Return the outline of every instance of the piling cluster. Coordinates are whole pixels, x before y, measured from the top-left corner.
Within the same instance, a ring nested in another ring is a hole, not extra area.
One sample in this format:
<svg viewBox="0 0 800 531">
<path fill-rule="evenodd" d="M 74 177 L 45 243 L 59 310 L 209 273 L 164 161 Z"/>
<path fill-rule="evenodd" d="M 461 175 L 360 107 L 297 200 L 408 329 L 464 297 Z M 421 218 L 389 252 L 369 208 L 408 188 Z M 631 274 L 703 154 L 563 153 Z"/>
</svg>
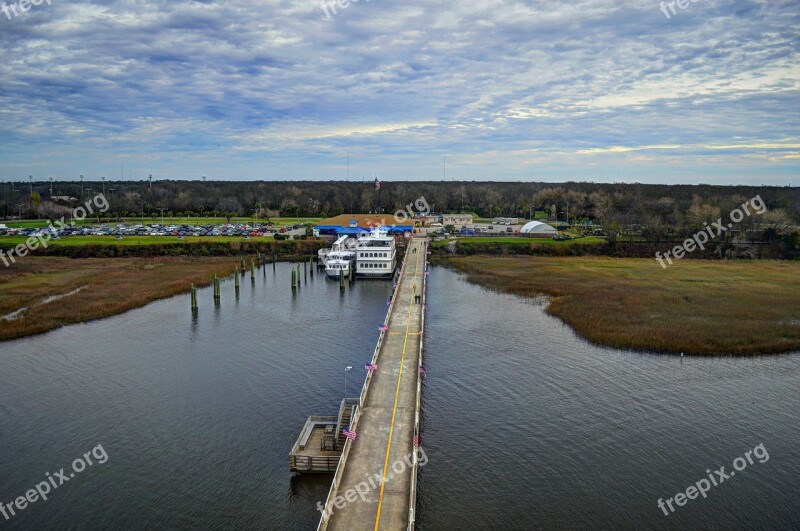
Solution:
<svg viewBox="0 0 800 531">
<path fill-rule="evenodd" d="M 291 269 L 290 286 L 293 292 L 298 291 L 303 283 L 307 284 L 309 275 L 313 279 L 316 266 L 315 260 L 312 255 L 307 262 L 304 260 L 294 265 Z M 233 274 L 236 297 L 238 301 L 241 287 L 240 279 L 246 274 L 247 264 L 245 257 L 241 257 L 239 262 L 236 266 Z M 250 260 L 250 274 L 252 283 L 255 284 L 256 266 L 262 267 L 266 276 L 267 255 L 258 252 L 255 258 Z M 355 279 L 355 268 L 351 267 L 348 274 L 339 273 L 339 280 L 340 290 L 344 293 L 348 281 L 351 285 Z M 221 299 L 221 279 L 215 274 L 213 278 L 213 294 L 215 305 L 219 306 Z M 192 283 L 191 290 L 191 309 L 194 314 L 198 311 L 198 288 Z M 273 271 L 275 271 L 277 259 L 274 251 L 272 257 Z"/>
</svg>

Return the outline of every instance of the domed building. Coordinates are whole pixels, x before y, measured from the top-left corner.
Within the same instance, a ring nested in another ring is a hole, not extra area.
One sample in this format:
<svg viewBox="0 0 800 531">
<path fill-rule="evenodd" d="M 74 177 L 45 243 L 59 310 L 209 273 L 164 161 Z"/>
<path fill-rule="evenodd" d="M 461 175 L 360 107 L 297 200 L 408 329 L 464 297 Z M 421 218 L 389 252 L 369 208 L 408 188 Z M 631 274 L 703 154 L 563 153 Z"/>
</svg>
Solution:
<svg viewBox="0 0 800 531">
<path fill-rule="evenodd" d="M 523 226 L 520 231 L 521 234 L 537 237 L 548 237 L 556 235 L 558 231 L 550 225 L 539 221 L 531 221 Z"/>
</svg>

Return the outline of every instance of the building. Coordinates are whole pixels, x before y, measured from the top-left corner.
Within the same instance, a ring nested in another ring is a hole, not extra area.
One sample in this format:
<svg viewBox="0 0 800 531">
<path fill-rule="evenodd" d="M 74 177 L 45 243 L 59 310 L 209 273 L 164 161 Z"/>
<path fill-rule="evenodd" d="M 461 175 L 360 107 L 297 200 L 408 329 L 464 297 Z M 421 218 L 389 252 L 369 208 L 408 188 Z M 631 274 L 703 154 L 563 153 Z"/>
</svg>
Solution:
<svg viewBox="0 0 800 531">
<path fill-rule="evenodd" d="M 473 225 L 473 220 L 472 215 L 468 214 L 443 214 L 441 222 L 444 226 L 452 225 L 458 230 L 465 228 L 471 228 Z"/>
<path fill-rule="evenodd" d="M 320 221 L 318 225 L 315 226 L 314 231 L 315 236 L 336 235 L 344 235 L 357 236 L 368 232 L 375 227 L 382 227 L 390 234 L 394 235 L 413 232 L 414 228 L 414 224 L 412 220 L 403 221 L 402 223 L 395 219 L 394 215 L 380 214 L 344 214 Z"/>
<path fill-rule="evenodd" d="M 520 232 L 523 236 L 534 237 L 551 237 L 557 234 L 558 232 L 555 228 L 548 224 L 538 221 L 531 221 L 521 228 Z"/>
</svg>

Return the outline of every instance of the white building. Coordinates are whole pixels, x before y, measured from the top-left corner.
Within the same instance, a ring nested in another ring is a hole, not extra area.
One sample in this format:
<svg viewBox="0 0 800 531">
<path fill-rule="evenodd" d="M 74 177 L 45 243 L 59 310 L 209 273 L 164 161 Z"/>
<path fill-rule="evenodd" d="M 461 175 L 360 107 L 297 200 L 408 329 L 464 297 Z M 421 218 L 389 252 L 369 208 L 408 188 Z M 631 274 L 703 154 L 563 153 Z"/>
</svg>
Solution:
<svg viewBox="0 0 800 531">
<path fill-rule="evenodd" d="M 550 237 L 558 233 L 558 231 L 550 225 L 539 221 L 531 221 L 522 227 L 520 231 L 521 234 L 536 237 Z"/>
</svg>

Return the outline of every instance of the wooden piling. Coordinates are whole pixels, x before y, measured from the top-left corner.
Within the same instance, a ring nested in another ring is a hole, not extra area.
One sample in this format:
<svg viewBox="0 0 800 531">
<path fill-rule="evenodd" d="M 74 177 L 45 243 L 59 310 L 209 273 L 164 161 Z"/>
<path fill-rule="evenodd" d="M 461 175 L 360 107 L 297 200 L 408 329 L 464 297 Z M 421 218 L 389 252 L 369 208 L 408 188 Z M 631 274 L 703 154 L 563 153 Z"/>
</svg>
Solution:
<svg viewBox="0 0 800 531">
<path fill-rule="evenodd" d="M 255 280 L 255 261 L 253 260 L 251 260 L 251 279 Z"/>
<path fill-rule="evenodd" d="M 237 269 L 235 276 L 234 274 L 235 280 L 235 290 L 237 294 L 239 293 L 240 289 L 240 278 L 238 274 L 238 266 Z"/>
<path fill-rule="evenodd" d="M 292 291 L 295 291 L 296 289 L 296 272 L 294 268 L 292 268 L 291 281 L 291 285 Z"/>
<path fill-rule="evenodd" d="M 193 283 L 191 286 L 191 308 L 193 312 L 197 312 L 198 308 L 198 304 L 197 289 Z"/>
<path fill-rule="evenodd" d="M 220 281 L 217 275 L 215 273 L 213 281 L 213 290 L 215 302 L 219 303 L 221 296 L 220 285 Z"/>
</svg>

